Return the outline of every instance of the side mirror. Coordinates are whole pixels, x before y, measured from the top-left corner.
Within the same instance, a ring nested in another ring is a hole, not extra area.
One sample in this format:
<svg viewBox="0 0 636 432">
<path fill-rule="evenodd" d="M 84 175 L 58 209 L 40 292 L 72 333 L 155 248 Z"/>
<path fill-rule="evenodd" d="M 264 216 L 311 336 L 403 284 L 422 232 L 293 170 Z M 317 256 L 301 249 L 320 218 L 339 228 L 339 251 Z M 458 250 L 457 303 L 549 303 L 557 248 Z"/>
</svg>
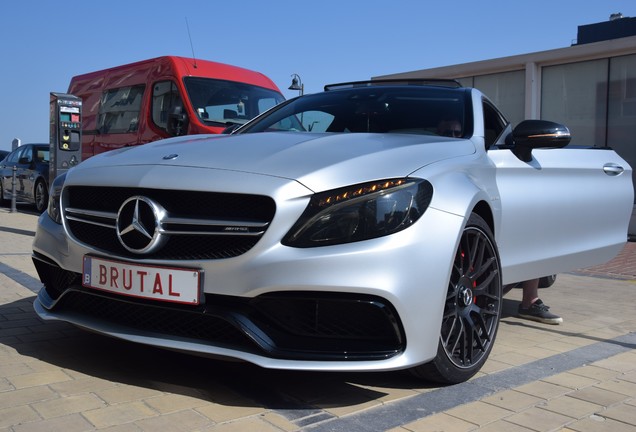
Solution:
<svg viewBox="0 0 636 432">
<path fill-rule="evenodd" d="M 512 151 L 521 161 L 528 162 L 532 160 L 531 151 L 536 148 L 562 148 L 568 145 L 571 139 L 571 135 L 569 129 L 565 126 L 561 124 L 544 120 L 525 120 L 515 127 L 512 133 L 514 144 Z"/>
<path fill-rule="evenodd" d="M 188 117 L 186 113 L 184 113 L 182 107 L 177 106 L 170 115 L 168 119 L 167 126 L 167 132 L 172 136 L 179 136 L 187 134 L 188 122 Z"/>
</svg>

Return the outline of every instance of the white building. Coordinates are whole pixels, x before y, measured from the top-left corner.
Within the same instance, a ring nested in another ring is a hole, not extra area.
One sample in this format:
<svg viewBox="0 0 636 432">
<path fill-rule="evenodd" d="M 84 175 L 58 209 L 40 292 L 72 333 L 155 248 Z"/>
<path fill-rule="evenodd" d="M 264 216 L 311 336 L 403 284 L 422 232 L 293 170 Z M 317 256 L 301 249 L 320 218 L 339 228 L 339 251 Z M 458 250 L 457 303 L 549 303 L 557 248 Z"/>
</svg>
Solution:
<svg viewBox="0 0 636 432">
<path fill-rule="evenodd" d="M 608 22 L 579 26 L 577 43 L 569 47 L 501 58 L 374 77 L 372 79 L 403 78 L 455 78 L 463 85 L 480 89 L 499 107 L 513 125 L 525 119 L 544 119 L 566 124 L 572 133 L 572 145 L 612 147 L 636 169 L 636 18 L 627 18 L 615 13 Z M 629 230 L 630 236 L 636 236 L 636 204 Z"/>
</svg>

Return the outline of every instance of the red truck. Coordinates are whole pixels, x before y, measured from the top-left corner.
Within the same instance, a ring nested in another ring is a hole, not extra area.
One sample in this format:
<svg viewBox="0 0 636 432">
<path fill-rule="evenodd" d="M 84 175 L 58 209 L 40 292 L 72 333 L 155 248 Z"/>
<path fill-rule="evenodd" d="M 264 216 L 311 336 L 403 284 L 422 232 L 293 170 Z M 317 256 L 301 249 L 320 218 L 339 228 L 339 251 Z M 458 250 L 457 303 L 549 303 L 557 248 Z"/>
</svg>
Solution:
<svg viewBox="0 0 636 432">
<path fill-rule="evenodd" d="M 83 105 L 82 142 L 82 159 L 107 151 L 125 146 L 137 145 L 173 136 L 192 134 L 209 134 L 220 133 L 229 126 L 243 123 L 284 100 L 279 88 L 267 77 L 261 73 L 230 65 L 209 61 L 171 56 L 165 56 L 72 77 L 68 93 L 82 98 Z"/>
</svg>

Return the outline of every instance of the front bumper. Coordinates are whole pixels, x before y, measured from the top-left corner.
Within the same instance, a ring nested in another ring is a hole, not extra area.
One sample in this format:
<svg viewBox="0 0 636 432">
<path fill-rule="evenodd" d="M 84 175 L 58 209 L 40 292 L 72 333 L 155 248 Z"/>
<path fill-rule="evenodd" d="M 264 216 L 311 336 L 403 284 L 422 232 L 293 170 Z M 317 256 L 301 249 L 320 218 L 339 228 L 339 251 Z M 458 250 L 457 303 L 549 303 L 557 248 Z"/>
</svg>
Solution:
<svg viewBox="0 0 636 432">
<path fill-rule="evenodd" d="M 80 322 L 92 321 L 94 326 L 104 328 L 115 325 L 130 329 L 131 334 L 160 334 L 164 337 L 205 346 L 214 345 L 275 359 L 317 361 L 382 360 L 400 354 L 405 349 L 404 332 L 395 308 L 379 297 L 341 293 L 289 292 L 265 294 L 252 298 L 208 294 L 199 306 L 178 305 L 118 296 L 82 287 L 79 283 L 81 275 L 65 271 L 36 254 L 33 261 L 45 286 L 39 293 L 37 301 L 45 310 L 54 310 L 56 315 Z"/>
<path fill-rule="evenodd" d="M 66 238 L 62 227 L 42 215 L 34 244 L 34 260 L 44 287 L 35 302 L 35 310 L 44 320 L 62 320 L 93 331 L 130 341 L 205 355 L 245 360 L 267 368 L 353 371 L 402 369 L 429 361 L 437 352 L 439 330 L 452 259 L 463 222 L 462 218 L 429 208 L 421 220 L 411 228 L 391 236 L 347 245 L 307 249 L 297 249 L 264 242 L 240 257 L 195 263 L 187 262 L 188 267 L 199 266 L 205 270 L 204 302 L 198 306 L 168 305 L 116 296 L 82 287 L 80 269 L 83 254 L 94 252 Z"/>
</svg>

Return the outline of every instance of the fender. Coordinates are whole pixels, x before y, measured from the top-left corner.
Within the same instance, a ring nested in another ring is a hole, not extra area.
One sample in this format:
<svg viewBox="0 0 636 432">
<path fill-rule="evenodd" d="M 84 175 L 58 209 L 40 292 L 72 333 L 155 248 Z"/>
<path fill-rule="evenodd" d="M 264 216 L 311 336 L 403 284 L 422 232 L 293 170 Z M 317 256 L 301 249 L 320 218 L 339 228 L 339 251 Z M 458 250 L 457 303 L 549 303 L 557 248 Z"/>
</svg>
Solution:
<svg viewBox="0 0 636 432">
<path fill-rule="evenodd" d="M 444 161 L 425 167 L 411 174 L 411 176 L 429 179 L 435 186 L 433 198 L 429 207 L 459 216 L 466 220 L 476 207 L 480 206 L 482 202 L 486 204 L 490 213 L 492 223 L 491 227 L 496 238 L 501 219 L 501 205 L 498 191 L 494 176 L 481 178 L 481 182 L 477 184 L 475 177 L 469 175 L 470 170 L 460 171 L 454 171 L 445 168 L 449 161 Z M 483 165 L 482 158 L 486 155 L 475 155 L 472 160 L 476 167 Z M 456 165 L 456 159 L 451 164 Z"/>
</svg>

